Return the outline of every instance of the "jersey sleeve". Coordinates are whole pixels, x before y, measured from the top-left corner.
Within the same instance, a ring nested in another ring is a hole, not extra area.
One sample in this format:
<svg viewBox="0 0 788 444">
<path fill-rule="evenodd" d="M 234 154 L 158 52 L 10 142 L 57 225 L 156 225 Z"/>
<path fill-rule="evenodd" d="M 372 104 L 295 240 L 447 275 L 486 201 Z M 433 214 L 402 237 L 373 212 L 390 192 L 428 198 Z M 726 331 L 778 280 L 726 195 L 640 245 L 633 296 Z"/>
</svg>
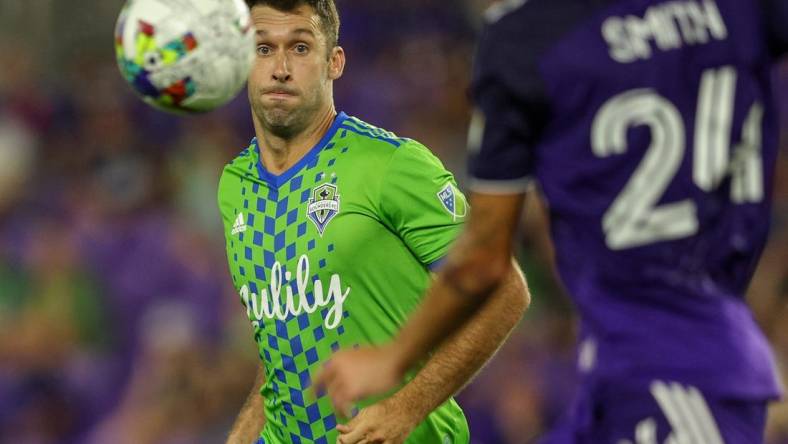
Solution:
<svg viewBox="0 0 788 444">
<path fill-rule="evenodd" d="M 433 269 L 447 253 L 450 246 L 459 233 L 468 210 L 468 206 L 464 196 L 458 189 L 454 177 L 428 149 L 415 142 L 408 142 L 397 149 L 388 164 L 381 183 L 380 198 L 381 219 L 386 226 L 400 237 L 408 248 L 421 263 Z"/>
<path fill-rule="evenodd" d="M 535 170 L 535 145 L 547 121 L 548 109 L 545 89 L 537 67 L 537 49 L 546 45 L 541 42 L 527 40 L 516 13 L 486 26 L 480 38 L 475 59 L 471 89 L 471 96 L 476 108 L 469 133 L 469 172 L 471 179 L 470 187 L 473 191 L 497 194 L 525 191 Z"/>
<path fill-rule="evenodd" d="M 764 18 L 768 42 L 770 49 L 775 56 L 781 56 L 788 52 L 788 1 L 784 0 L 761 0 L 764 13 Z"/>
</svg>

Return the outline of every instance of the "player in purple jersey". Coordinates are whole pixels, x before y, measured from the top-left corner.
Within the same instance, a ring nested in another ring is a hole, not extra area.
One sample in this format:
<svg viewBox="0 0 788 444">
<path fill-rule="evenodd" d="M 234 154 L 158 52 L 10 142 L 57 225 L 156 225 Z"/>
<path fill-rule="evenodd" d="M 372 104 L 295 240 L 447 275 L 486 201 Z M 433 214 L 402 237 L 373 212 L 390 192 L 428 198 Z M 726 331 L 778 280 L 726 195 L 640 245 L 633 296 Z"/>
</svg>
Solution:
<svg viewBox="0 0 788 444">
<path fill-rule="evenodd" d="M 473 214 L 424 303 L 391 345 L 352 351 L 335 356 L 319 378 L 338 405 L 388 389 L 408 367 L 443 340 L 488 299 L 504 275 L 527 188 L 536 181 L 547 198 L 559 272 L 582 316 L 578 365 L 583 385 L 562 427 L 546 440 L 557 443 L 636 443 L 749 444 L 762 442 L 767 403 L 781 393 L 768 346 L 742 298 L 767 237 L 773 174 L 777 148 L 777 121 L 769 71 L 775 60 L 788 49 L 788 2 L 781 0 L 508 0 L 491 7 L 479 46 L 471 92 L 478 109 L 470 133 Z"/>
</svg>

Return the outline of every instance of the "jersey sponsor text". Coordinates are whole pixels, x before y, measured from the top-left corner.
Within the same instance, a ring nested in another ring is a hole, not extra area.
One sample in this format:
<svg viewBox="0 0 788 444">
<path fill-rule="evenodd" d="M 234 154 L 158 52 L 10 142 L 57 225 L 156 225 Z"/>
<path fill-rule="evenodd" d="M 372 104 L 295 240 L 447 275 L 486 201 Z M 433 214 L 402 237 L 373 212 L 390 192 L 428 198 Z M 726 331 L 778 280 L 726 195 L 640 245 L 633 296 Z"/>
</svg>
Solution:
<svg viewBox="0 0 788 444">
<path fill-rule="evenodd" d="M 277 261 L 272 265 L 269 289 L 263 289 L 260 295 L 251 292 L 248 285 L 243 285 L 239 292 L 244 304 L 247 308 L 247 314 L 252 321 L 253 325 L 263 321 L 263 318 L 284 320 L 302 313 L 313 313 L 319 309 L 328 305 L 333 302 L 327 313 L 324 322 L 325 327 L 329 329 L 337 328 L 342 318 L 343 305 L 351 290 L 348 286 L 343 292 L 339 274 L 333 274 L 330 279 L 328 290 L 324 293 L 323 284 L 320 279 L 314 279 L 313 284 L 313 293 L 314 297 L 311 302 L 307 299 L 309 273 L 310 269 L 309 260 L 305 254 L 299 258 L 295 281 L 297 293 L 293 294 L 292 285 L 287 284 L 292 278 L 291 272 L 282 273 L 282 265 Z M 282 283 L 286 284 L 285 289 L 284 301 L 282 301 Z"/>
</svg>

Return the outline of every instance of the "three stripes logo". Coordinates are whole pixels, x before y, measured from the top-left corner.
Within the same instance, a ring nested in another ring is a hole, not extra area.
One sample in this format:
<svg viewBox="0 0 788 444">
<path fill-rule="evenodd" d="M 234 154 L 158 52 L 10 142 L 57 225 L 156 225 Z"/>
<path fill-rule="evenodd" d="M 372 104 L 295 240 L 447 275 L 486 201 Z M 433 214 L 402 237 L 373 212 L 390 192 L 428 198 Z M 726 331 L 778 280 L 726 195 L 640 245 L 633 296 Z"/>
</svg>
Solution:
<svg viewBox="0 0 788 444">
<path fill-rule="evenodd" d="M 661 408 L 673 430 L 666 442 L 671 442 L 693 444 L 724 444 L 718 427 L 709 407 L 701 393 L 697 388 L 690 386 L 683 386 L 677 383 L 668 383 L 661 381 L 654 381 L 650 387 L 650 391 Z"/>
<path fill-rule="evenodd" d="M 654 381 L 650 387 L 650 391 L 660 408 L 671 429 L 664 442 L 666 444 L 724 444 L 723 438 L 709 406 L 701 393 L 696 387 L 686 386 L 673 382 Z M 641 421 L 636 425 L 634 441 L 622 440 L 616 444 L 659 444 L 657 433 L 657 421 L 652 417 Z"/>
<path fill-rule="evenodd" d="M 233 225 L 232 231 L 232 235 L 237 235 L 246 231 L 247 230 L 247 226 L 244 218 L 243 213 L 239 213 Z"/>
</svg>

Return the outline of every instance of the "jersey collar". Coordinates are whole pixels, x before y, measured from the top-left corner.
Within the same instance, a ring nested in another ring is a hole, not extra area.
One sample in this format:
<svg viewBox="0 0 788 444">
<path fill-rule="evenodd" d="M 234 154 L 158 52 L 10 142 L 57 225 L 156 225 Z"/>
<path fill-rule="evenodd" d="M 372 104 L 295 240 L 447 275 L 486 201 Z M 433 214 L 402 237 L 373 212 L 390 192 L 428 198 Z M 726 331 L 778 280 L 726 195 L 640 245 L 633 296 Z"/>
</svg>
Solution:
<svg viewBox="0 0 788 444">
<path fill-rule="evenodd" d="M 279 175 L 275 175 L 267 170 L 262 163 L 261 149 L 256 137 L 252 139 L 252 143 L 258 156 L 257 167 L 259 178 L 264 181 L 272 188 L 278 188 L 288 181 L 307 165 L 315 160 L 320 152 L 334 136 L 342 124 L 349 117 L 343 112 L 339 112 L 331 126 L 318 143 L 308 151 L 306 155 L 291 167 Z"/>
</svg>

